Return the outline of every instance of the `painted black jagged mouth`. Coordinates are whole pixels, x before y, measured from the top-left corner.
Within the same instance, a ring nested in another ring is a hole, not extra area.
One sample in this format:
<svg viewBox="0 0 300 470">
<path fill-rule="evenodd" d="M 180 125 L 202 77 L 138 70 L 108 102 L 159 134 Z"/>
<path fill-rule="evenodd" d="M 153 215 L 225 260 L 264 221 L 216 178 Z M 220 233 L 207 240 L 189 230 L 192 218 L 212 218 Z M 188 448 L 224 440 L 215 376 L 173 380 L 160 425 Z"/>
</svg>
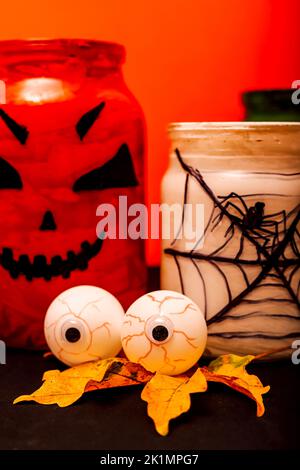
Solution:
<svg viewBox="0 0 300 470">
<path fill-rule="evenodd" d="M 61 276 L 61 277 L 66 279 L 70 277 L 72 271 L 78 270 L 83 271 L 88 268 L 89 261 L 99 253 L 102 247 L 103 240 L 98 239 L 92 244 L 87 241 L 82 242 L 80 251 L 77 253 L 71 250 L 66 253 L 66 258 L 63 258 L 59 255 L 53 256 L 48 264 L 46 256 L 40 254 L 33 257 L 33 261 L 30 261 L 29 256 L 25 254 L 20 255 L 18 259 L 15 259 L 11 248 L 6 247 L 5 246 L 0 254 L 0 266 L 7 270 L 12 278 L 16 279 L 20 276 L 24 276 L 29 282 L 36 278 L 42 278 L 48 281 L 53 277 Z"/>
</svg>

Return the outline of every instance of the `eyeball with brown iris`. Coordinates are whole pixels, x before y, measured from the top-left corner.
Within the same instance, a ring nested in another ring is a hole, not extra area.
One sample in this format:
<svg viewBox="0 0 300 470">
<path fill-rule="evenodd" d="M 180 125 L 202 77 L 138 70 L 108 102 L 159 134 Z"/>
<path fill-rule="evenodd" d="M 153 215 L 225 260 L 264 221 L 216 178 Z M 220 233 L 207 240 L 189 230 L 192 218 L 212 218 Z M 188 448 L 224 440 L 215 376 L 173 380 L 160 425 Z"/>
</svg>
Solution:
<svg viewBox="0 0 300 470">
<path fill-rule="evenodd" d="M 85 362 L 117 356 L 121 349 L 120 331 L 124 315 L 123 307 L 114 296 L 105 290 L 94 286 L 81 285 L 67 290 L 54 299 L 47 311 L 44 323 L 44 330 L 47 343 L 53 354 L 64 363 L 71 366 Z"/>
<path fill-rule="evenodd" d="M 198 306 L 190 299 L 184 295 L 173 291 L 159 290 L 145 295 L 136 300 L 129 308 L 125 315 L 121 331 L 122 346 L 126 355 L 130 361 L 139 363 L 152 372 L 157 372 L 168 375 L 175 375 L 185 372 L 197 362 L 205 349 L 207 337 L 207 329 L 204 317 Z"/>
</svg>

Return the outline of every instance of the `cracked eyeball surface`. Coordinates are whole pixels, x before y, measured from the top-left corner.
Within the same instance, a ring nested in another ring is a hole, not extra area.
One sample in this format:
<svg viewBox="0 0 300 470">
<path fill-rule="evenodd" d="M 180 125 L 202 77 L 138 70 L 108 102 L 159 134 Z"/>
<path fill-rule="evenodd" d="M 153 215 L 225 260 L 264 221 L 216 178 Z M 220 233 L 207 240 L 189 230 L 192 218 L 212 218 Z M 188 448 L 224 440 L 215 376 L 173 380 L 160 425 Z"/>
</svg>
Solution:
<svg viewBox="0 0 300 470">
<path fill-rule="evenodd" d="M 205 349 L 207 338 L 207 327 L 203 314 L 197 305 L 186 296 L 176 292 L 164 290 L 152 292 L 141 297 L 133 303 L 125 314 L 121 332 L 122 346 L 127 357 L 130 361 L 142 364 L 147 370 L 168 375 L 175 375 L 185 372 L 197 362 Z"/>
<path fill-rule="evenodd" d="M 115 356 L 120 352 L 121 348 L 120 332 L 124 315 L 124 311 L 118 300 L 111 294 L 105 290 L 94 286 L 81 285 L 62 292 L 50 305 L 46 314 L 44 324 L 44 330 L 47 343 L 53 354 L 64 363 L 71 366 L 85 362 Z"/>
</svg>

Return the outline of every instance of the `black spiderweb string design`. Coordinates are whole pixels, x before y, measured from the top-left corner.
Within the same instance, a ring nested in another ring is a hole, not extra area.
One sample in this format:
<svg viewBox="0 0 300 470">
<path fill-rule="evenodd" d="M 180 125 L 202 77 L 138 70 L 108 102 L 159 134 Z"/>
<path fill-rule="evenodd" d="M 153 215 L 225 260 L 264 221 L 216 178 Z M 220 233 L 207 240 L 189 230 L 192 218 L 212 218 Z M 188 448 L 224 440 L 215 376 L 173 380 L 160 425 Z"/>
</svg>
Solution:
<svg viewBox="0 0 300 470">
<path fill-rule="evenodd" d="M 224 196 L 217 196 L 207 184 L 199 171 L 185 163 L 178 149 L 175 149 L 176 155 L 181 166 L 186 173 L 186 177 L 183 204 L 186 204 L 188 196 L 188 183 L 190 177 L 194 178 L 209 197 L 213 204 L 213 208 L 201 239 L 197 240 L 192 250 L 188 251 L 180 251 L 174 247 L 180 228 L 170 246 L 164 250 L 165 254 L 173 256 L 178 272 L 182 292 L 185 293 L 184 278 L 182 274 L 179 259 L 184 258 L 189 259 L 198 273 L 203 289 L 205 317 L 207 318 L 208 305 L 207 298 L 207 289 L 204 277 L 199 266 L 199 262 L 207 262 L 217 271 L 223 279 L 228 299 L 227 303 L 211 317 L 206 320 L 208 325 L 221 322 L 228 318 L 239 319 L 257 315 L 280 318 L 287 318 L 299 321 L 300 317 L 286 313 L 272 314 L 263 314 L 259 310 L 249 313 L 230 315 L 231 310 L 242 303 L 255 304 L 266 301 L 292 303 L 300 313 L 300 280 L 298 276 L 300 265 L 299 249 L 300 233 L 299 229 L 300 215 L 300 204 L 288 212 L 283 210 L 272 214 L 265 215 L 265 204 L 257 200 L 253 206 L 246 203 L 246 195 L 242 196 L 236 193 L 231 193 Z M 213 232 L 224 218 L 229 224 L 224 236 L 224 240 L 219 247 L 207 254 L 196 250 L 198 246 L 208 231 Z M 285 290 L 288 294 L 288 298 L 259 298 L 258 300 L 247 298 L 248 294 L 259 288 L 277 286 Z M 232 264 L 239 270 L 245 286 L 238 294 L 234 295 L 224 267 Z M 215 336 L 232 337 L 257 337 L 273 339 L 272 336 L 262 333 L 251 333 L 242 332 L 210 333 Z M 238 234 L 239 238 L 239 245 L 235 256 L 223 256 L 223 251 Z M 243 256 L 245 240 L 252 246 L 256 253 L 256 259 L 245 259 Z M 259 268 L 259 273 L 252 280 L 247 272 L 247 266 L 254 266 Z M 274 336 L 274 339 L 289 337 L 300 337 L 300 331 L 291 333 L 285 336 Z M 285 256 L 288 248 L 292 256 Z M 181 227 L 184 223 L 184 209 L 183 211 Z M 250 196 L 266 196 L 266 194 L 254 195 Z M 273 196 L 285 196 L 273 194 Z"/>
</svg>

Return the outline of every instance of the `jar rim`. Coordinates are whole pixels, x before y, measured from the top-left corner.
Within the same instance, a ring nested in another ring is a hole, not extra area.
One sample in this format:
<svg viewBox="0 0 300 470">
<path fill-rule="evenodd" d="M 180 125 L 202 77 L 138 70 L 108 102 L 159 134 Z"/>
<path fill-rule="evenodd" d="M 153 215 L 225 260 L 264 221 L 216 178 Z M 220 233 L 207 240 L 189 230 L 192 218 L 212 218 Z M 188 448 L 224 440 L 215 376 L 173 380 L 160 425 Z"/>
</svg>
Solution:
<svg viewBox="0 0 300 470">
<path fill-rule="evenodd" d="M 168 132 L 170 133 L 174 132 L 213 131 L 249 131 L 266 130 L 271 128 L 273 130 L 285 128 L 298 129 L 300 130 L 300 122 L 293 122 L 271 121 L 217 121 L 215 122 L 173 122 L 168 125 Z"/>
<path fill-rule="evenodd" d="M 117 43 L 106 41 L 91 39 L 67 38 L 56 38 L 52 39 L 48 38 L 33 38 L 31 39 L 22 39 L 0 40 L 0 57 L 10 56 L 12 54 L 48 53 L 62 53 L 73 56 L 86 57 L 89 61 L 97 60 L 102 57 L 106 57 L 107 58 L 116 65 L 121 65 L 125 60 L 125 49 L 123 45 Z"/>
</svg>

